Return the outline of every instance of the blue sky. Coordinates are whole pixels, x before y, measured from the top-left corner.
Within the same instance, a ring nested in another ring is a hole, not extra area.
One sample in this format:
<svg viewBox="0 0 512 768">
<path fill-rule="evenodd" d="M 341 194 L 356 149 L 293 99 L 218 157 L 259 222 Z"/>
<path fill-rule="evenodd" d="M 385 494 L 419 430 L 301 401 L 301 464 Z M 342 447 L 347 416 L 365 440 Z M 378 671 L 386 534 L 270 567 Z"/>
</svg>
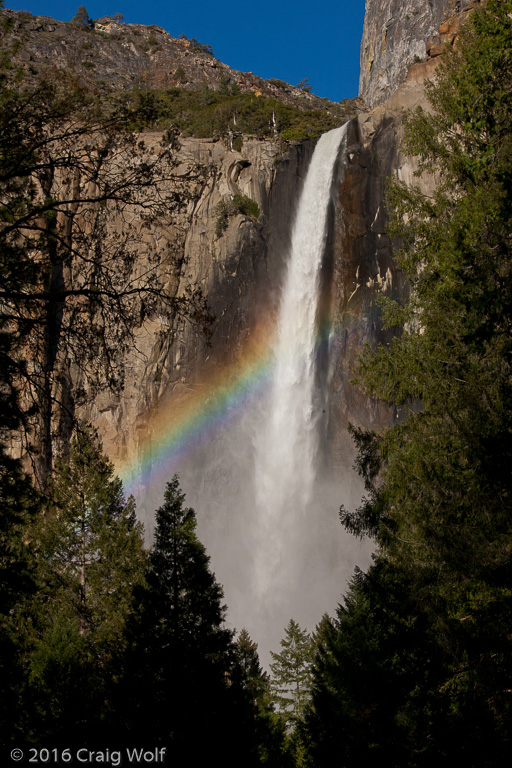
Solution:
<svg viewBox="0 0 512 768">
<path fill-rule="evenodd" d="M 217 58 L 235 69 L 252 72 L 265 78 L 277 78 L 295 84 L 307 77 L 314 92 L 335 101 L 356 96 L 358 92 L 359 64 L 359 51 L 362 34 L 365 0 L 324 0 L 320 2 L 300 0 L 259 0 L 253 3 L 244 3 L 228 0 L 218 3 L 207 0 L 192 0 L 173 3 L 156 0 L 150 3 L 130 0 L 40 0 L 6 0 L 7 7 L 68 21 L 73 17 L 79 4 L 84 4 L 91 19 L 123 12 L 126 22 L 157 24 L 176 37 L 182 33 L 211 45 Z"/>
</svg>

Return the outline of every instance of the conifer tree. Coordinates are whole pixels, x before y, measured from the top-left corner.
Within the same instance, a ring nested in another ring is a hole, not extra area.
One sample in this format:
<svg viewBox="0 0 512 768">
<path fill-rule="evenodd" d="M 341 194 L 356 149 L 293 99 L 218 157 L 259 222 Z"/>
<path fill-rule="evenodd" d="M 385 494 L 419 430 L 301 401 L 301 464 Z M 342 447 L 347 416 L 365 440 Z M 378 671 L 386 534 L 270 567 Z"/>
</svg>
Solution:
<svg viewBox="0 0 512 768">
<path fill-rule="evenodd" d="M 37 593 L 20 611 L 20 620 L 25 627 L 24 636 L 29 677 L 26 705 L 27 712 L 32 712 L 31 726 L 34 741 L 41 743 L 46 737 L 78 744 L 87 732 L 90 739 L 102 739 L 102 726 L 108 727 L 109 708 L 104 701 L 110 697 L 112 677 L 116 660 L 124 651 L 126 622 L 131 611 L 134 587 L 143 583 L 146 554 L 143 548 L 142 525 L 136 521 L 134 499 L 124 500 L 120 479 L 113 476 L 113 467 L 104 455 L 93 431 L 82 425 L 70 446 L 69 460 L 60 460 L 51 482 L 42 515 L 35 525 L 32 536 L 36 554 Z"/>
<path fill-rule="evenodd" d="M 278 768 L 284 768 L 293 762 L 287 747 L 285 727 L 281 718 L 275 713 L 270 688 L 270 680 L 268 674 L 261 667 L 257 650 L 257 644 L 251 640 L 249 633 L 244 627 L 239 634 L 236 643 L 237 666 L 234 671 L 233 683 L 239 684 L 247 702 L 248 720 L 246 724 L 246 742 L 254 744 L 253 752 L 255 764 Z"/>
<path fill-rule="evenodd" d="M 147 578 L 152 600 L 161 612 L 158 630 L 167 639 L 192 646 L 204 643 L 210 657 L 215 657 L 217 647 L 222 654 L 232 637 L 231 632 L 224 628 L 225 607 L 222 603 L 223 591 L 209 568 L 209 558 L 204 547 L 195 534 L 197 525 L 194 509 L 184 507 L 185 496 L 181 491 L 178 477 L 174 476 L 167 486 L 164 496 L 164 503 L 156 512 L 155 540 L 150 556 L 150 566 Z"/>
<path fill-rule="evenodd" d="M 257 650 L 258 646 L 251 638 L 247 630 L 244 627 L 239 634 L 236 641 L 236 648 L 237 656 L 244 684 L 251 698 L 255 705 L 263 704 L 264 700 L 268 695 L 269 683 L 268 674 L 262 670 Z"/>
<path fill-rule="evenodd" d="M 377 558 L 367 574 L 357 570 L 334 618 L 324 616 L 314 635 L 314 655 L 311 696 L 298 727 L 298 737 L 306 756 L 306 764 L 315 768 L 326 768 L 331 765 L 350 766 L 359 763 L 366 766 L 388 765 L 397 768 L 414 765 L 410 757 L 429 731 L 429 717 L 436 694 L 436 682 L 440 680 L 447 654 L 441 651 L 435 633 L 437 629 L 429 619 L 427 612 L 419 612 L 406 573 L 397 571 L 383 559 Z"/>
<path fill-rule="evenodd" d="M 431 111 L 418 110 L 406 118 L 404 150 L 419 160 L 419 173 L 436 172 L 439 182 L 433 196 L 395 180 L 390 185 L 391 233 L 400 237 L 401 248 L 396 258 L 411 284 L 411 293 L 402 303 L 383 301 L 385 323 L 398 332 L 392 345 L 365 350 L 357 375 L 366 392 L 396 406 L 403 415 L 399 423 L 378 435 L 354 430 L 359 449 L 358 465 L 367 485 L 368 497 L 356 512 L 341 511 L 344 524 L 357 535 L 375 535 L 388 568 L 388 583 L 405 578 L 410 584 L 408 608 L 411 623 L 426 619 L 444 659 L 435 679 L 417 676 L 423 710 L 410 699 L 407 719 L 425 763 L 462 757 L 467 766 L 491 766 L 510 760 L 511 729 L 512 649 L 512 492 L 510 467 L 512 460 L 512 206 L 512 1 L 489 0 L 474 11 L 454 50 L 447 52 L 427 90 Z M 426 710 L 430 718 L 425 731 L 419 725 Z"/>
<path fill-rule="evenodd" d="M 285 630 L 285 635 L 281 642 L 281 652 L 271 652 L 272 660 L 270 667 L 272 673 L 271 682 L 272 697 L 288 726 L 292 727 L 301 716 L 310 693 L 311 683 L 311 672 L 313 647 L 311 636 L 304 630 L 291 618 Z"/>
<path fill-rule="evenodd" d="M 180 488 L 178 477 L 174 476 L 167 485 L 163 504 L 156 512 L 155 540 L 150 555 L 145 588 L 139 591 L 138 611 L 131 628 L 130 638 L 131 650 L 125 661 L 124 685 L 120 707 L 124 720 L 120 727 L 126 734 L 136 727 L 153 743 L 167 746 L 176 758 L 186 755 L 192 764 L 203 764 L 211 754 L 217 754 L 224 764 L 235 765 L 240 756 L 235 754 L 240 747 L 236 727 L 247 715 L 236 711 L 236 704 L 241 704 L 231 683 L 235 662 L 233 633 L 224 626 L 225 608 L 222 602 L 223 592 L 209 566 L 209 558 L 196 533 L 196 519 L 194 510 L 184 506 L 185 497 Z M 246 745 L 245 759 L 251 748 Z"/>
</svg>

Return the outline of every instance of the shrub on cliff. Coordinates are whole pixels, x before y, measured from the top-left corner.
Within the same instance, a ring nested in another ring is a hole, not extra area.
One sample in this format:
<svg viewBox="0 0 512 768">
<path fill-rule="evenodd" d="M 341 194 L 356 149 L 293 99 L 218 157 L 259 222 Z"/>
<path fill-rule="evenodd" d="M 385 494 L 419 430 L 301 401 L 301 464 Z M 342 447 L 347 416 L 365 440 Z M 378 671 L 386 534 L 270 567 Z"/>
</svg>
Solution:
<svg viewBox="0 0 512 768">
<path fill-rule="evenodd" d="M 139 130 L 149 127 L 168 128 L 172 126 L 183 135 L 201 138 L 217 138 L 248 135 L 263 138 L 278 138 L 286 142 L 299 141 L 317 137 L 322 133 L 338 126 L 345 119 L 317 109 L 303 110 L 293 106 L 284 104 L 276 99 L 240 92 L 235 82 L 229 89 L 226 84 L 217 91 L 205 85 L 200 90 L 194 91 L 177 87 L 163 90 L 135 90 L 128 96 L 137 114 L 137 121 L 133 127 Z M 151 109 L 146 108 L 148 100 L 151 104 Z"/>
<path fill-rule="evenodd" d="M 216 235 L 219 239 L 227 229 L 229 222 L 229 217 L 239 213 L 249 218 L 254 222 L 258 222 L 260 215 L 260 210 L 258 204 L 248 196 L 236 193 L 231 200 L 221 200 L 217 205 L 215 210 L 216 214 Z"/>
<path fill-rule="evenodd" d="M 260 210 L 257 202 L 248 197 L 247 195 L 235 194 L 233 199 L 233 203 L 236 209 L 243 215 L 256 221 L 259 219 L 260 214 Z"/>
</svg>

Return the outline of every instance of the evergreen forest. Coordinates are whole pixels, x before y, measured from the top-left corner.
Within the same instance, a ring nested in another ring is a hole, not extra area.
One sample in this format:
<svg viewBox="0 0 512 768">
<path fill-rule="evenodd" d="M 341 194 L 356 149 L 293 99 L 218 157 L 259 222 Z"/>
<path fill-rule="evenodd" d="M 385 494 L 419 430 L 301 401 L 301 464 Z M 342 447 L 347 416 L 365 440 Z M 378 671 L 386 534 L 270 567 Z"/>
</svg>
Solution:
<svg viewBox="0 0 512 768">
<path fill-rule="evenodd" d="M 445 768 L 458 760 L 468 768 L 495 768 L 511 762 L 512 751 L 512 0 L 489 0 L 470 15 L 454 49 L 447 50 L 427 91 L 430 107 L 405 114 L 403 152 L 417 160 L 419 176 L 432 173 L 437 181 L 435 194 L 391 178 L 387 187 L 388 226 L 396 244 L 395 257 L 410 286 L 404 300 L 381 299 L 383 322 L 394 333 L 392 343 L 363 349 L 353 382 L 368 395 L 397 408 L 396 424 L 378 433 L 350 426 L 365 494 L 357 509 L 340 508 L 340 524 L 355 536 L 375 542 L 371 567 L 355 572 L 334 616 L 325 615 L 311 634 L 291 617 L 267 673 L 261 667 L 256 644 L 245 629 L 236 633 L 226 628 L 224 599 L 177 476 L 170 477 L 158 510 L 153 544 L 147 547 L 132 496 L 128 498 L 91 425 L 64 419 L 57 435 L 52 427 L 65 390 L 66 366 L 70 359 L 90 392 L 123 389 L 123 372 L 116 353 L 133 343 L 136 324 L 155 310 L 171 320 L 179 314 L 207 331 L 212 319 L 200 292 L 171 297 L 162 288 L 161 263 L 134 281 L 133 210 L 150 219 L 188 204 L 186 193 L 166 197 L 164 181 L 174 176 L 173 142 L 177 131 L 202 133 L 195 121 L 209 109 L 221 130 L 223 104 L 267 128 L 270 105 L 225 89 L 225 94 L 172 92 L 107 101 L 70 77 L 34 83 L 12 64 L 11 51 L 2 51 L 0 63 L 0 627 L 0 749 L 8 765 L 15 748 L 54 763 L 53 749 L 68 763 L 82 747 L 102 753 L 138 748 L 164 750 L 167 764 L 258 766 L 281 768 Z M 140 141 L 139 126 L 169 120 L 169 104 L 178 114 L 157 152 Z M 280 112 L 284 140 L 311 135 L 318 126 L 297 125 L 285 109 Z M 101 239 L 111 210 L 126 216 L 127 226 L 115 238 Z M 177 265 L 167 264 L 169 280 Z"/>
</svg>

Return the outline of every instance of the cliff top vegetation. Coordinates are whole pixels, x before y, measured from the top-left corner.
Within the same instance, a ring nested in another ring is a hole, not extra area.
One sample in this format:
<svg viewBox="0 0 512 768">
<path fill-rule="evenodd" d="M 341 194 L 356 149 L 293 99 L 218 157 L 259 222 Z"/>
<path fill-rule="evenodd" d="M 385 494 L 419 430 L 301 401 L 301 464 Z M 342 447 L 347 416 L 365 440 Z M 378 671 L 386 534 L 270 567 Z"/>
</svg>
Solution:
<svg viewBox="0 0 512 768">
<path fill-rule="evenodd" d="M 238 131 L 258 136 L 280 134 L 286 140 L 301 140 L 315 136 L 355 116 L 360 100 L 354 99 L 335 103 L 313 94 L 305 82 L 294 86 L 277 79 L 264 80 L 256 75 L 235 70 L 217 60 L 210 45 L 184 35 L 175 39 L 159 26 L 123 23 L 119 16 L 64 22 L 43 16 L 34 16 L 26 12 L 3 9 L 0 23 L 1 47 L 10 51 L 15 64 L 23 68 L 27 77 L 40 78 L 64 71 L 77 77 L 83 84 L 104 94 L 127 93 L 147 100 L 147 127 L 167 127 L 171 123 L 186 135 L 202 137 L 218 137 L 220 129 L 226 130 L 226 111 L 243 118 Z M 276 114 L 277 124 L 267 125 L 272 112 Z"/>
</svg>

